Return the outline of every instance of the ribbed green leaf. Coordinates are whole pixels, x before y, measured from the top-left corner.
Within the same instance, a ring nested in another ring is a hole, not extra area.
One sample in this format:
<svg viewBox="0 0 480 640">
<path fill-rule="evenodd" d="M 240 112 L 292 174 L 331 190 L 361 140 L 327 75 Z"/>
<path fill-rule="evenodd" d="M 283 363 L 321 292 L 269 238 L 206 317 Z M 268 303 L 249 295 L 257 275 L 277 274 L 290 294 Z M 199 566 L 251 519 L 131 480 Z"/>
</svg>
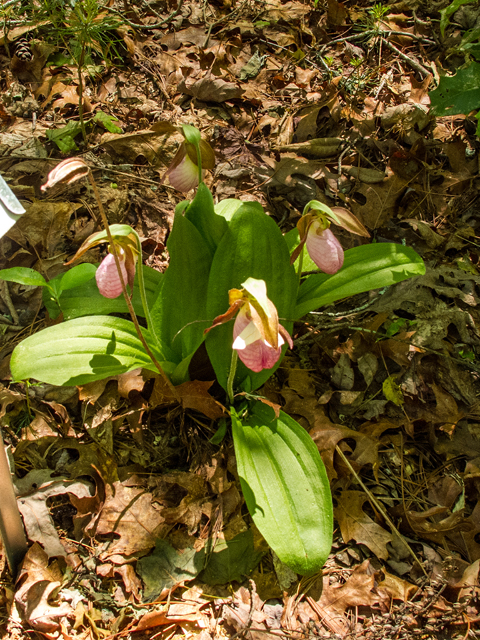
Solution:
<svg viewBox="0 0 480 640">
<path fill-rule="evenodd" d="M 155 367 L 143 348 L 132 322 L 108 316 L 91 316 L 72 320 L 45 329 L 29 337 L 19 344 L 13 352 L 10 365 L 12 374 L 16 381 L 31 378 L 56 385 L 72 385 L 83 384 L 114 375 L 120 374 L 141 367 L 154 371 Z M 145 331 L 146 340 L 150 343 L 147 332 Z M 160 361 L 162 354 L 156 354 Z M 167 370 L 172 368 L 166 363 Z"/>
<path fill-rule="evenodd" d="M 299 289 L 294 318 L 297 319 L 312 311 L 332 302 L 364 292 L 392 285 L 414 276 L 425 274 L 425 266 L 420 256 L 411 248 L 396 244 L 384 243 L 379 243 L 360 246 L 346 251 L 343 267 L 335 275 L 315 274 L 308 276 Z"/>
<path fill-rule="evenodd" d="M 155 332 L 166 349 L 170 347 L 171 357 L 177 364 L 194 353 L 204 339 L 203 331 L 208 325 L 206 309 L 208 278 L 212 261 L 210 251 L 204 239 L 194 224 L 182 215 L 176 215 L 172 231 L 167 244 L 170 255 L 170 263 L 164 275 L 160 293 L 151 311 L 152 321 L 155 328 Z"/>
<path fill-rule="evenodd" d="M 265 280 L 268 297 L 277 308 L 281 324 L 288 330 L 291 326 L 297 289 L 297 281 L 293 267 L 289 263 L 289 251 L 277 224 L 266 214 L 258 203 L 244 202 L 234 213 L 229 223 L 229 227 L 217 249 L 212 264 L 208 289 L 207 316 L 210 320 L 226 312 L 229 304 L 228 291 L 233 288 L 239 288 L 249 277 Z M 233 338 L 233 322 L 215 328 L 207 335 L 206 344 L 208 353 L 219 382 L 225 389 L 230 366 Z M 236 385 L 249 377 L 251 381 L 252 389 L 258 388 L 270 377 L 274 369 L 265 370 L 257 374 L 250 371 L 240 362 L 237 369 Z"/>
<path fill-rule="evenodd" d="M 227 224 L 225 219 L 215 213 L 212 194 L 203 182 L 198 188 L 194 199 L 187 207 L 185 211 L 185 217 L 192 222 L 201 234 L 211 253 L 212 257 L 221 239 L 227 228 Z"/>
<path fill-rule="evenodd" d="M 333 515 L 331 493 L 325 469 L 317 448 L 305 430 L 294 420 L 282 411 L 277 419 L 272 409 L 257 401 L 251 407 L 249 417 L 241 420 L 232 410 L 232 425 L 238 472 L 245 500 L 256 525 L 268 543 L 282 561 L 297 573 L 310 574 L 320 570 L 329 555 L 333 532 Z"/>
</svg>

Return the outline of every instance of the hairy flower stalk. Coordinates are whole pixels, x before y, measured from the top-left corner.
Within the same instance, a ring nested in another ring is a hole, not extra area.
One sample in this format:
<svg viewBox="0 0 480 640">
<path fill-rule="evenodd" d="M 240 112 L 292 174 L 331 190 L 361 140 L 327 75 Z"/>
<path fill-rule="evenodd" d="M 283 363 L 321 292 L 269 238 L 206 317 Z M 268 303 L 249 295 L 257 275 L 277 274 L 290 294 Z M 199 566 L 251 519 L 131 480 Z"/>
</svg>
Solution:
<svg viewBox="0 0 480 640">
<path fill-rule="evenodd" d="M 141 253 L 141 244 L 138 236 L 134 231 L 135 240 L 128 238 L 121 241 L 113 238 L 110 227 L 95 180 L 89 166 L 81 158 L 68 158 L 60 163 L 49 173 L 46 183 L 40 188 L 44 191 L 58 184 L 69 184 L 84 177 L 88 178 L 94 194 L 100 212 L 106 235 L 106 240 L 95 239 L 100 234 L 94 234 L 82 245 L 74 258 L 75 259 L 92 246 L 108 240 L 111 253 L 103 262 L 109 258 L 99 275 L 101 286 L 113 294 L 120 284 L 130 315 L 138 336 L 147 354 L 150 358 L 173 396 L 177 398 L 177 392 L 147 343 L 143 334 L 126 287 L 128 281 L 133 290 L 133 281 L 135 273 L 135 260 Z M 149 329 L 153 332 L 153 326 L 147 304 L 142 270 L 140 268 L 140 291 Z M 112 279 L 112 257 L 117 271 L 117 277 L 113 286 L 107 285 L 105 281 L 105 273 Z M 120 259 L 120 249 L 124 249 L 124 256 Z M 126 244 L 127 250 L 121 245 Z"/>
</svg>

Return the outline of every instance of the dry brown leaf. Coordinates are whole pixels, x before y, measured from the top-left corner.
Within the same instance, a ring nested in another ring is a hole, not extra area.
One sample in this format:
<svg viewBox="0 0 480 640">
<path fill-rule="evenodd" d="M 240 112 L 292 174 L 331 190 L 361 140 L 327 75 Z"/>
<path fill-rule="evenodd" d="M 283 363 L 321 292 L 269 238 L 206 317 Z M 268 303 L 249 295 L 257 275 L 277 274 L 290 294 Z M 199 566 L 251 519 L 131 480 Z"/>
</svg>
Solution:
<svg viewBox="0 0 480 640">
<path fill-rule="evenodd" d="M 368 499 L 365 493 L 358 491 L 342 491 L 337 500 L 337 506 L 334 511 L 341 530 L 343 540 L 346 543 L 353 539 L 358 543 L 363 544 L 369 548 L 377 557 L 385 560 L 388 559 L 388 552 L 386 546 L 392 539 L 392 535 L 386 531 L 372 520 L 368 514 L 363 511 L 363 505 Z"/>
<path fill-rule="evenodd" d="M 86 481 L 72 481 L 65 477 L 51 478 L 53 471 L 45 469 L 32 470 L 24 477 L 15 481 L 16 490 L 19 497 L 18 504 L 29 539 L 41 544 L 48 557 L 65 556 L 66 552 L 57 533 L 47 502 L 49 498 L 61 495 L 75 495 L 78 500 L 85 498 L 92 498 L 91 488 Z"/>
<path fill-rule="evenodd" d="M 360 182 L 355 188 L 354 192 L 348 199 L 349 206 L 352 211 L 363 223 L 368 229 L 376 229 L 382 226 L 390 219 L 396 215 L 398 200 L 407 185 L 408 180 L 403 179 L 391 171 L 387 173 L 387 177 L 382 183 L 370 184 Z"/>
<path fill-rule="evenodd" d="M 9 237 L 25 248 L 29 245 L 34 247 L 43 246 L 48 252 L 48 256 L 54 256 L 57 252 L 56 247 L 63 242 L 63 238 L 68 232 L 68 222 L 75 211 L 83 205 L 66 202 L 50 202 L 42 201 L 31 204 L 27 210 L 7 233 Z"/>
<path fill-rule="evenodd" d="M 357 566 L 353 573 L 344 584 L 338 584 L 330 585 L 328 576 L 324 576 L 324 585 L 322 595 L 318 603 L 310 602 L 316 612 L 330 629 L 330 630 L 344 638 L 350 632 L 350 622 L 345 613 L 349 607 L 367 607 L 385 600 L 385 596 L 377 592 L 375 588 L 376 573 L 369 560 L 365 560 L 361 565 Z"/>
<path fill-rule="evenodd" d="M 60 619 L 72 613 L 72 607 L 66 602 L 62 602 L 57 605 L 54 604 L 55 593 L 61 586 L 63 577 L 57 562 L 49 563 L 48 556 L 38 543 L 34 543 L 29 549 L 23 561 L 17 582 L 19 586 L 15 594 L 15 601 L 25 620 L 35 629 L 42 632 L 52 632 L 58 630 Z"/>
<path fill-rule="evenodd" d="M 338 475 L 334 464 L 335 448 L 343 439 L 355 439 L 356 445 L 353 454 L 348 456 L 349 461 L 356 472 L 360 471 L 361 467 L 367 464 L 372 464 L 375 473 L 378 465 L 378 449 L 380 442 L 378 437 L 372 438 L 367 435 L 340 425 L 333 424 L 323 414 L 322 408 L 297 397 L 297 402 L 289 400 L 284 410 L 288 413 L 302 415 L 313 421 L 313 427 L 309 429 L 310 435 L 317 446 L 324 462 L 329 480 L 335 479 Z M 350 471 L 339 465 L 349 476 Z"/>
<path fill-rule="evenodd" d="M 473 526 L 464 516 L 464 510 L 462 509 L 451 514 L 446 507 L 436 506 L 422 512 L 411 510 L 407 510 L 402 521 L 402 528 L 408 529 L 409 528 L 418 536 L 424 539 L 430 540 L 439 544 L 444 544 L 445 536 L 451 536 L 452 534 L 467 533 L 472 530 Z M 396 508 L 396 512 L 404 509 L 401 506 Z"/>
<path fill-rule="evenodd" d="M 122 554 L 128 556 L 137 556 L 144 555 L 155 546 L 155 540 L 166 533 L 165 520 L 157 506 L 152 501 L 153 495 L 141 486 L 127 486 L 119 481 L 105 487 L 106 497 L 97 520 L 86 528 L 86 533 L 90 535 L 115 536 L 113 540 L 105 544 L 105 549 L 100 556 L 103 561 L 116 554 Z"/>
<path fill-rule="evenodd" d="M 310 12 L 310 6 L 294 1 L 290 1 L 282 4 L 279 0 L 275 0 L 275 2 L 270 1 L 261 15 L 267 19 L 276 22 L 283 20 L 289 24 L 293 21 L 301 20 L 306 14 Z"/>
<path fill-rule="evenodd" d="M 178 90 L 199 100 L 203 101 L 220 103 L 237 98 L 242 97 L 243 90 L 235 84 L 224 80 L 220 78 L 206 76 L 193 82 L 188 79 L 184 79 L 178 86 Z"/>
<path fill-rule="evenodd" d="M 155 478 L 156 487 L 152 494 L 154 500 L 163 506 L 161 514 L 166 524 L 173 525 L 182 523 L 187 526 L 189 535 L 195 534 L 203 514 L 206 509 L 204 505 L 211 499 L 205 479 L 196 474 L 178 471 Z"/>
<path fill-rule="evenodd" d="M 390 598 L 401 600 L 406 603 L 410 598 L 414 594 L 418 591 L 419 587 L 408 582 L 395 575 L 387 573 L 384 569 L 382 572 L 384 575 L 383 579 L 378 585 L 378 589 L 386 592 Z"/>
<path fill-rule="evenodd" d="M 328 0 L 327 17 L 327 22 L 330 27 L 336 27 L 344 25 L 347 17 L 347 12 L 343 3 L 336 0 Z"/>
<path fill-rule="evenodd" d="M 336 155 L 339 151 L 342 144 L 343 140 L 339 138 L 313 138 L 313 139 L 303 142 L 288 144 L 284 144 L 277 147 L 278 151 L 292 151 L 302 155 L 318 158 L 324 158 Z"/>
</svg>

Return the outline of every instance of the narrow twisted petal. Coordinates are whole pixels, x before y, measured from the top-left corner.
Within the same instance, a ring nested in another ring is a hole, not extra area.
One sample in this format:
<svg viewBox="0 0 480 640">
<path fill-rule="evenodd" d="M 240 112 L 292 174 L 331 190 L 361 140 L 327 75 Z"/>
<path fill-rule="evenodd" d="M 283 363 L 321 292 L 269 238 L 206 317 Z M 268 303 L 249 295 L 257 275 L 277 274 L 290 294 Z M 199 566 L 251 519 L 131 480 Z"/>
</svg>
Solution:
<svg viewBox="0 0 480 640">
<path fill-rule="evenodd" d="M 278 348 L 276 349 L 270 345 L 267 341 L 263 340 L 259 330 L 248 316 L 245 306 L 240 310 L 235 321 L 233 335 L 234 339 L 233 348 L 238 350 L 238 355 L 241 361 L 251 370 L 257 373 L 265 369 L 271 368 L 275 365 L 281 354 L 281 346 L 285 343 L 283 338 L 279 333 L 278 340 Z"/>
<path fill-rule="evenodd" d="M 114 254 L 108 254 L 101 263 L 98 268 L 96 274 L 96 280 L 99 291 L 102 296 L 110 299 L 117 298 L 122 292 L 122 286 L 119 274 L 115 262 Z M 125 284 L 128 280 L 127 269 L 124 261 L 120 258 L 120 265 Z"/>
<path fill-rule="evenodd" d="M 320 222 L 315 221 L 309 228 L 306 241 L 306 246 L 310 257 L 320 270 L 328 274 L 334 274 L 342 267 L 344 259 L 344 254 L 342 246 L 330 229 L 321 230 Z"/>
<path fill-rule="evenodd" d="M 174 188 L 184 193 L 189 191 L 198 185 L 198 166 L 192 161 L 188 155 L 185 155 L 182 161 L 172 169 L 168 171 L 168 175 L 170 183 Z M 202 175 L 205 173 L 202 170 Z"/>
</svg>

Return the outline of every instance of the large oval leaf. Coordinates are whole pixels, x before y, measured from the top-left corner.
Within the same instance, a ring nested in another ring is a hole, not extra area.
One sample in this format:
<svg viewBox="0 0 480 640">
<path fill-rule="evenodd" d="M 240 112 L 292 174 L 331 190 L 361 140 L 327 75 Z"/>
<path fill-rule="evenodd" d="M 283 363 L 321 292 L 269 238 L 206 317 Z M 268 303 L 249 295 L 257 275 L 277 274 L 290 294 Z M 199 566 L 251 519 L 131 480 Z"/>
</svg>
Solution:
<svg viewBox="0 0 480 640">
<path fill-rule="evenodd" d="M 310 574 L 320 570 L 327 558 L 331 549 L 333 530 L 333 513 L 330 489 L 325 469 L 317 448 L 308 434 L 296 421 L 283 412 L 276 419 L 273 409 L 257 401 L 252 407 L 248 418 L 241 420 L 232 410 L 232 424 L 238 472 L 245 500 L 255 523 L 265 539 L 281 560 L 297 573 Z"/>
<path fill-rule="evenodd" d="M 165 349 L 169 348 L 173 358 L 177 364 L 194 353 L 204 339 L 203 331 L 208 325 L 206 309 L 208 280 L 212 259 L 210 250 L 200 232 L 192 222 L 182 215 L 177 214 L 167 244 L 170 255 L 170 263 L 164 275 L 161 289 L 155 304 L 151 310 L 151 316 L 155 331 Z"/>
<path fill-rule="evenodd" d="M 239 288 L 249 277 L 264 280 L 267 287 L 267 295 L 277 308 L 280 321 L 288 330 L 291 326 L 297 290 L 297 279 L 293 268 L 289 262 L 289 252 L 284 239 L 276 223 L 266 214 L 258 203 L 245 202 L 238 207 L 230 220 L 228 229 L 218 247 L 212 263 L 208 286 L 207 317 L 212 319 L 226 312 L 229 306 L 228 291 L 233 288 Z M 209 356 L 220 384 L 225 388 L 230 367 L 233 341 L 233 322 L 216 327 L 207 335 L 206 344 Z M 248 376 L 252 389 L 258 388 L 273 374 L 274 368 L 255 374 L 239 362 L 235 384 L 240 385 Z"/>
<path fill-rule="evenodd" d="M 155 371 L 155 366 L 145 352 L 132 322 L 122 319 L 106 316 L 92 316 L 73 320 L 47 328 L 29 337 L 19 344 L 13 352 L 10 364 L 12 375 L 16 381 L 31 378 L 56 385 L 73 385 L 84 384 L 113 375 L 117 375 L 141 367 Z M 146 331 L 146 340 L 151 344 Z M 172 367 L 164 363 L 167 370 Z M 161 354 L 156 354 L 160 360 Z"/>
<path fill-rule="evenodd" d="M 420 256 L 411 248 L 396 244 L 384 243 L 379 243 L 360 246 L 346 251 L 343 267 L 335 275 L 319 274 L 314 274 L 308 277 L 299 288 L 294 318 L 297 319 L 312 311 L 332 302 L 364 292 L 395 284 L 413 276 L 425 274 L 425 265 Z"/>
<path fill-rule="evenodd" d="M 227 224 L 225 219 L 217 214 L 214 208 L 213 198 L 211 192 L 205 184 L 201 183 L 198 188 L 194 199 L 185 209 L 185 217 L 193 223 L 199 231 L 211 252 L 212 258 L 221 239 L 227 228 Z"/>
</svg>

